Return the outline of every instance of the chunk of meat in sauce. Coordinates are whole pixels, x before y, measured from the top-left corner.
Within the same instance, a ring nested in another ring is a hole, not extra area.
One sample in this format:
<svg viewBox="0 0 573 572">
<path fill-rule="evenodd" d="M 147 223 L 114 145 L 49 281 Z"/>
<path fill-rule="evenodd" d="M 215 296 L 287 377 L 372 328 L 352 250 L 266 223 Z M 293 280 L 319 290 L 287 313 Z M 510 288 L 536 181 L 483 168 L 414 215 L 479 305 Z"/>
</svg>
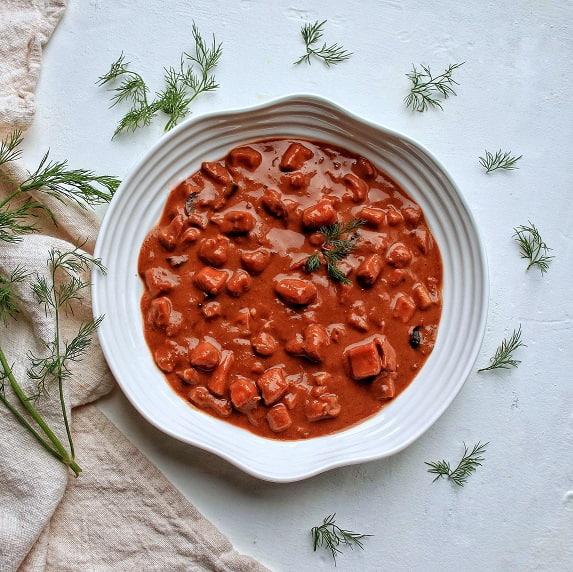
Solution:
<svg viewBox="0 0 573 572">
<path fill-rule="evenodd" d="M 230 416 L 232 413 L 232 407 L 230 401 L 227 399 L 217 397 L 210 393 L 206 387 L 202 386 L 197 386 L 190 389 L 187 395 L 189 401 L 198 407 L 204 409 L 210 409 L 215 412 L 218 416 L 225 418 Z"/>
<path fill-rule="evenodd" d="M 196 368 L 207 371 L 213 370 L 219 363 L 221 356 L 221 351 L 217 346 L 210 342 L 202 339 L 190 352 L 190 363 Z"/>
<path fill-rule="evenodd" d="M 229 279 L 227 283 L 227 290 L 231 296 L 238 297 L 243 294 L 250 290 L 252 281 L 250 275 L 244 270 L 238 268 Z"/>
<path fill-rule="evenodd" d="M 419 223 L 422 216 L 421 208 L 417 205 L 402 209 L 402 214 L 406 223 L 410 227 L 416 227 Z"/>
<path fill-rule="evenodd" d="M 401 243 L 396 243 L 389 248 L 386 256 L 389 263 L 393 266 L 397 268 L 403 268 L 407 266 L 411 263 L 413 256 L 411 250 L 405 245 Z"/>
<path fill-rule="evenodd" d="M 394 382 L 396 375 L 394 372 L 385 373 L 377 378 L 372 382 L 372 392 L 375 398 L 379 400 L 385 400 L 392 399 L 395 395 L 395 382 Z"/>
<path fill-rule="evenodd" d="M 386 211 L 386 220 L 388 225 L 392 227 L 398 225 L 404 221 L 404 219 L 401 213 L 397 208 L 390 204 Z"/>
<path fill-rule="evenodd" d="M 251 343 L 256 354 L 267 357 L 273 355 L 277 350 L 279 346 L 279 342 L 273 335 L 268 332 L 261 331 L 257 336 L 252 339 Z"/>
<path fill-rule="evenodd" d="M 163 372 L 170 373 L 188 363 L 187 358 L 188 349 L 172 340 L 168 340 L 161 346 L 157 347 L 154 353 L 154 358 L 157 365 Z"/>
<path fill-rule="evenodd" d="M 185 245 L 193 243 L 198 240 L 201 235 L 201 231 L 197 227 L 192 227 L 185 230 L 182 235 L 180 239 L 180 244 L 184 246 Z"/>
<path fill-rule="evenodd" d="M 291 143 L 283 155 L 279 166 L 280 170 L 286 172 L 295 171 L 301 169 L 305 162 L 311 159 L 314 155 L 311 149 L 300 143 Z"/>
<path fill-rule="evenodd" d="M 229 163 L 235 167 L 240 166 L 252 171 L 259 167 L 262 161 L 262 154 L 249 146 L 244 146 L 233 149 L 228 155 Z"/>
<path fill-rule="evenodd" d="M 376 169 L 369 160 L 363 157 L 359 157 L 356 161 L 352 166 L 352 171 L 361 178 L 368 181 L 376 178 Z"/>
<path fill-rule="evenodd" d="M 351 194 L 351 199 L 353 202 L 360 203 L 364 201 L 367 197 L 368 191 L 368 184 L 362 179 L 351 173 L 349 173 L 343 176 L 342 180 L 350 192 Z"/>
<path fill-rule="evenodd" d="M 167 226 L 160 231 L 158 237 L 160 242 L 166 249 L 170 250 L 174 249 L 187 223 L 187 217 L 179 212 Z"/>
<path fill-rule="evenodd" d="M 289 384 L 284 375 L 283 369 L 279 367 L 268 368 L 258 379 L 257 383 L 264 401 L 265 405 L 271 405 L 278 401 L 286 392 L 289 386 Z"/>
<path fill-rule="evenodd" d="M 361 263 L 356 272 L 357 278 L 361 284 L 368 286 L 372 286 L 379 277 L 384 265 L 384 261 L 380 255 L 375 253 L 366 257 Z"/>
<path fill-rule="evenodd" d="M 309 324 L 305 329 L 303 333 L 303 349 L 305 354 L 310 360 L 318 363 L 322 362 L 325 356 L 325 353 L 330 343 L 330 338 L 325 328 L 320 324 Z"/>
<path fill-rule="evenodd" d="M 287 208 L 285 204 L 282 200 L 282 196 L 277 190 L 267 189 L 264 193 L 261 199 L 261 202 L 264 208 L 272 215 L 277 218 L 286 219 L 288 212 Z"/>
<path fill-rule="evenodd" d="M 386 215 L 383 209 L 378 208 L 368 207 L 364 207 L 359 213 L 359 218 L 364 221 L 367 225 L 372 227 L 377 228 L 384 222 Z"/>
<path fill-rule="evenodd" d="M 275 283 L 275 293 L 286 303 L 295 306 L 305 306 L 312 303 L 316 299 L 317 293 L 316 286 L 311 282 L 297 278 L 284 278 Z"/>
<path fill-rule="evenodd" d="M 426 286 L 422 283 L 418 283 L 414 285 L 412 291 L 412 295 L 415 302 L 418 308 L 425 310 L 432 306 L 432 299 L 430 294 Z"/>
<path fill-rule="evenodd" d="M 244 413 L 249 413 L 258 405 L 261 398 L 256 383 L 248 378 L 240 377 L 230 385 L 230 396 L 233 406 L 238 410 Z"/>
<path fill-rule="evenodd" d="M 209 378 L 207 385 L 210 391 L 217 396 L 222 396 L 226 394 L 228 385 L 228 381 L 231 370 L 234 363 L 234 352 L 230 350 L 223 350 L 221 353 L 221 358 L 216 368 L 212 373 Z"/>
<path fill-rule="evenodd" d="M 404 293 L 399 293 L 396 297 L 393 302 L 392 307 L 393 313 L 393 317 L 405 324 L 408 323 L 413 316 L 415 312 L 416 308 L 416 304 L 412 298 L 408 295 Z"/>
<path fill-rule="evenodd" d="M 345 354 L 348 360 L 352 377 L 357 380 L 364 380 L 378 376 L 383 370 L 388 371 L 395 371 L 397 367 L 395 350 L 384 336 L 378 335 L 362 343 L 356 344 L 346 349 Z"/>
<path fill-rule="evenodd" d="M 224 266 L 228 259 L 229 253 L 229 238 L 220 235 L 214 238 L 207 238 L 202 240 L 199 247 L 199 257 L 205 262 L 215 267 L 220 267 Z"/>
<path fill-rule="evenodd" d="M 254 228 L 256 222 L 254 216 L 249 212 L 241 210 L 232 210 L 227 212 L 221 217 L 212 217 L 212 221 L 218 224 L 221 233 L 229 235 L 239 235 L 246 234 Z"/>
<path fill-rule="evenodd" d="M 203 172 L 210 178 L 217 183 L 224 185 L 230 185 L 232 178 L 225 166 L 218 162 L 203 162 L 201 167 Z"/>
<path fill-rule="evenodd" d="M 308 229 L 315 230 L 325 226 L 331 226 L 337 219 L 337 213 L 330 200 L 326 199 L 322 199 L 316 204 L 306 208 L 302 213 L 302 224 Z"/>
<path fill-rule="evenodd" d="M 265 248 L 260 248 L 253 251 L 246 251 L 241 253 L 241 261 L 246 270 L 251 274 L 258 275 L 262 273 L 269 264 L 271 260 L 271 252 Z"/>
<path fill-rule="evenodd" d="M 317 398 L 310 398 L 305 401 L 305 415 L 309 421 L 318 421 L 324 419 L 337 417 L 341 411 L 341 406 L 338 400 L 338 395 L 326 393 Z"/>
<path fill-rule="evenodd" d="M 215 296 L 222 290 L 228 278 L 228 273 L 224 271 L 209 267 L 204 267 L 194 276 L 194 283 L 198 288 L 207 294 Z"/>
<path fill-rule="evenodd" d="M 293 424 L 292 419 L 288 409 L 284 403 L 278 403 L 270 408 L 267 413 L 266 416 L 267 421 L 270 428 L 273 432 L 278 433 L 285 431 Z"/>
<path fill-rule="evenodd" d="M 147 288 L 151 296 L 156 296 L 159 294 L 166 293 L 170 291 L 179 284 L 180 280 L 178 275 L 175 274 L 167 269 L 160 267 L 152 267 L 145 271 L 144 277 Z"/>
<path fill-rule="evenodd" d="M 148 315 L 148 320 L 159 328 L 163 328 L 168 336 L 172 336 L 177 333 L 182 323 L 182 314 L 173 310 L 171 299 L 165 296 L 161 296 L 151 301 L 149 314 Z"/>
</svg>

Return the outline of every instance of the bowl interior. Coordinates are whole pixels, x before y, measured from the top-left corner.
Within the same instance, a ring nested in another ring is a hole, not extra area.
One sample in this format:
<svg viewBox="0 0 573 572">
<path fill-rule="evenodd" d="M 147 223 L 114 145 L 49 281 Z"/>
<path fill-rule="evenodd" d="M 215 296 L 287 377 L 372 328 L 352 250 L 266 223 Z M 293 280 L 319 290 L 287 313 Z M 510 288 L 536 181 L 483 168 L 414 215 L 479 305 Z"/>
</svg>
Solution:
<svg viewBox="0 0 573 572">
<path fill-rule="evenodd" d="M 92 295 L 95 315 L 106 315 L 98 334 L 109 366 L 128 399 L 147 420 L 169 435 L 219 455 L 254 476 L 279 483 L 302 479 L 334 467 L 384 457 L 403 449 L 425 431 L 441 415 L 460 390 L 477 357 L 485 328 L 488 288 L 485 254 L 476 225 L 461 195 L 443 167 L 427 150 L 409 138 L 363 120 L 322 98 L 308 95 L 294 95 L 249 109 L 209 114 L 188 120 L 163 137 L 125 178 L 106 212 L 94 253 L 101 258 L 108 271 L 106 275 L 94 274 Z M 369 420 L 338 433 L 305 441 L 284 442 L 262 438 L 192 408 L 174 393 L 154 363 L 144 338 L 140 304 L 143 287 L 136 269 L 141 242 L 160 217 L 167 196 L 176 184 L 200 168 L 202 161 L 218 160 L 235 146 L 262 139 L 291 137 L 324 141 L 362 154 L 397 181 L 421 207 L 440 249 L 444 267 L 442 316 L 435 349 L 413 383 L 396 399 Z"/>
</svg>

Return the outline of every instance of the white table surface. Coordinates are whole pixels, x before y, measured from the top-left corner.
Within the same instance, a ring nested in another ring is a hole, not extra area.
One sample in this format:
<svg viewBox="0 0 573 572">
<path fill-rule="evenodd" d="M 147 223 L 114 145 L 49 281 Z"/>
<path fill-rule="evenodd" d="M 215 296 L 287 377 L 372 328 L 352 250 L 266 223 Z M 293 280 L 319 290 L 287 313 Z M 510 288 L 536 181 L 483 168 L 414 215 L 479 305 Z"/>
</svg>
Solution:
<svg viewBox="0 0 573 572">
<path fill-rule="evenodd" d="M 155 90 L 162 87 L 162 66 L 177 65 L 181 52 L 193 49 L 191 26 L 193 19 L 206 39 L 213 33 L 223 45 L 223 55 L 215 74 L 221 88 L 196 99 L 192 114 L 252 105 L 293 92 L 311 92 L 326 96 L 359 115 L 409 135 L 430 149 L 452 174 L 473 212 L 488 252 L 491 286 L 488 326 L 478 362 L 458 397 L 435 425 L 406 450 L 390 458 L 331 471 L 302 482 L 279 485 L 256 480 L 213 455 L 168 438 L 142 420 L 118 390 L 99 403 L 102 410 L 236 546 L 276 571 L 334 569 L 327 552 L 312 552 L 309 529 L 333 511 L 342 526 L 375 536 L 364 540 L 364 550 L 346 551 L 336 560 L 338 571 L 573 570 L 573 341 L 571 292 L 573 241 L 573 150 L 573 2 L 567 1 L 464 2 L 443 0 L 364 0 L 287 2 L 202 0 L 69 0 L 65 15 L 46 48 L 37 93 L 36 121 L 26 136 L 24 160 L 31 169 L 49 147 L 52 159 L 68 159 L 70 166 L 123 177 L 135 161 L 161 136 L 161 123 L 111 142 L 121 109 L 109 110 L 109 93 L 95 83 L 122 51 Z M 444 102 L 444 111 L 410 112 L 402 102 L 409 85 L 405 75 L 416 64 L 428 64 L 435 73 L 461 60 L 466 64 L 455 72 L 457 95 Z M 339 43 L 354 53 L 349 61 L 329 68 L 316 61 L 310 66 L 291 64 L 304 52 L 299 30 L 304 23 L 327 19 L 324 40 Z M 463 451 L 463 442 L 470 444 L 489 441 L 484 463 L 461 489 L 444 480 L 433 483 L 424 462 L 444 458 L 456 463 Z M 512 237 L 514 227 L 530 221 L 537 226 L 555 257 L 546 276 L 527 268 Z M 522 362 L 516 370 L 477 374 L 475 369 L 486 364 L 500 341 L 521 324 L 526 345 L 514 355 Z M 487 150 L 501 149 L 524 155 L 517 170 L 486 175 L 477 160 Z"/>
</svg>

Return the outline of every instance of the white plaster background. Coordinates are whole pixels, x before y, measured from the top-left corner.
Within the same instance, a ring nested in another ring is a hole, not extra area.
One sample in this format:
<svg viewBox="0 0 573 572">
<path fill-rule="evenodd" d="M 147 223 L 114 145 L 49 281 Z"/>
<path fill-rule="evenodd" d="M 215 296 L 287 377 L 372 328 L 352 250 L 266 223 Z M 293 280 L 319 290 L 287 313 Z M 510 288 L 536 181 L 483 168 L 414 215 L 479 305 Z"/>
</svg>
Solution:
<svg viewBox="0 0 573 572">
<path fill-rule="evenodd" d="M 95 83 L 122 51 L 155 90 L 162 87 L 162 66 L 177 65 L 181 51 L 192 49 L 191 23 L 194 19 L 205 39 L 213 33 L 223 44 L 223 56 L 215 74 L 221 88 L 195 100 L 193 114 L 254 104 L 293 92 L 312 92 L 328 97 L 360 116 L 408 134 L 430 149 L 452 174 L 477 220 L 488 253 L 491 282 L 488 327 L 476 368 L 486 365 L 501 339 L 521 323 L 526 345 L 514 355 L 523 362 L 516 370 L 471 375 L 458 397 L 435 425 L 409 448 L 389 459 L 337 469 L 303 482 L 279 485 L 258 481 L 211 455 L 168 438 L 143 421 L 118 390 L 99 404 L 104 412 L 241 551 L 252 555 L 274 570 L 308 571 L 334 569 L 327 552 L 312 553 L 309 529 L 334 511 L 341 526 L 375 535 L 364 542 L 364 550 L 347 551 L 336 560 L 338 571 L 573 570 L 573 331 L 572 327 L 573 183 L 573 3 L 569 1 L 370 0 L 271 2 L 260 0 L 69 0 L 67 11 L 45 51 L 35 123 L 26 137 L 24 159 L 31 169 L 49 147 L 52 159 L 68 159 L 71 166 L 122 176 L 162 133 L 159 125 L 110 141 L 122 109 L 109 110 L 109 94 Z M 429 64 L 435 73 L 461 60 L 467 63 L 455 72 L 458 95 L 444 102 L 444 111 L 410 112 L 403 103 L 412 64 Z M 291 65 L 304 52 L 299 30 L 304 23 L 327 19 L 324 40 L 339 43 L 354 53 L 350 61 L 328 68 L 315 61 L 310 67 Z M 445 458 L 455 462 L 463 451 L 463 442 L 470 444 L 489 441 L 484 464 L 461 489 L 443 480 L 434 483 L 423 462 Z M 512 236 L 514 227 L 532 220 L 556 256 L 547 275 L 526 270 Z M 477 160 L 481 154 L 501 148 L 523 156 L 518 170 L 485 175 Z"/>
</svg>

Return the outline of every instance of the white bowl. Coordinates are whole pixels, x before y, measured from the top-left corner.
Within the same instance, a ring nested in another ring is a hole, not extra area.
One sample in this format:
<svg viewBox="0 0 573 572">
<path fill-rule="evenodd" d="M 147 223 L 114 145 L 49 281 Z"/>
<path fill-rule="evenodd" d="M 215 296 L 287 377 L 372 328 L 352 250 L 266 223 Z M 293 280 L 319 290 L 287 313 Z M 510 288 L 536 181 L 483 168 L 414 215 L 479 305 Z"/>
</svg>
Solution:
<svg viewBox="0 0 573 572">
<path fill-rule="evenodd" d="M 390 456 L 408 446 L 436 421 L 460 390 L 474 364 L 484 335 L 487 310 L 488 288 L 486 257 L 475 222 L 456 186 L 441 164 L 424 148 L 407 137 L 357 117 L 319 96 L 292 95 L 253 108 L 211 113 L 185 121 L 158 141 L 124 180 L 106 212 L 94 253 L 108 269 L 107 275 L 95 274 L 93 281 L 94 315 L 106 315 L 98 334 L 107 362 L 126 396 L 145 419 L 170 436 L 218 455 L 250 474 L 269 481 L 282 482 L 301 480 L 331 468 Z M 200 168 L 201 162 L 220 159 L 237 145 L 267 138 L 292 137 L 326 141 L 363 155 L 396 180 L 421 206 L 441 251 L 443 262 L 443 310 L 435 349 L 418 375 L 402 394 L 373 417 L 342 432 L 308 440 L 286 442 L 262 438 L 194 409 L 173 391 L 156 366 L 144 338 L 140 302 L 143 287 L 137 271 L 138 254 L 144 237 L 159 219 L 169 192 L 182 180 Z"/>
</svg>

